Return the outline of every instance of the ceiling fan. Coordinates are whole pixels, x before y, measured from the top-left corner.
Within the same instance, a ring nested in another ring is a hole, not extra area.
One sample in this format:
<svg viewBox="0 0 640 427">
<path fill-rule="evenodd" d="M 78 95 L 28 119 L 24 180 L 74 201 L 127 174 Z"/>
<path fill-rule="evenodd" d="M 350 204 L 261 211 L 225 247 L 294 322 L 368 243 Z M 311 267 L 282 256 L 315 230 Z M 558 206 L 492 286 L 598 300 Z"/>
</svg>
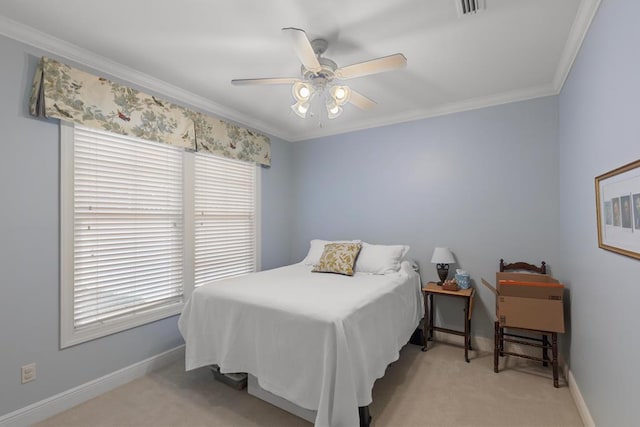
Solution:
<svg viewBox="0 0 640 427">
<path fill-rule="evenodd" d="M 407 60 L 403 54 L 399 53 L 354 64 L 339 68 L 335 62 L 322 56 L 328 46 L 328 42 L 324 39 L 315 39 L 310 42 L 304 30 L 288 27 L 281 30 L 291 37 L 296 55 L 302 63 L 301 70 L 301 77 L 235 79 L 230 82 L 234 85 L 268 85 L 291 84 L 295 102 L 291 107 L 295 114 L 302 118 L 306 118 L 310 111 L 311 100 L 315 97 L 323 97 L 329 120 L 338 117 L 343 111 L 342 106 L 348 102 L 363 110 L 372 109 L 376 103 L 372 100 L 341 83 L 341 81 L 402 68 L 406 66 Z"/>
</svg>

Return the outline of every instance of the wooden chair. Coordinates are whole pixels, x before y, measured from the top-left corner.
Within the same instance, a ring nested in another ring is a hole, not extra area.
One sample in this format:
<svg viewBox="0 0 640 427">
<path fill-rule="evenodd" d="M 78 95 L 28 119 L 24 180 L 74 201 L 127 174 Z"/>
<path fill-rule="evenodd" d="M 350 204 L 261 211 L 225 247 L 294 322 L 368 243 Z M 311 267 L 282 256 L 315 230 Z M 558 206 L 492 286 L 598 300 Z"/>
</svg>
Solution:
<svg viewBox="0 0 640 427">
<path fill-rule="evenodd" d="M 551 362 L 553 370 L 553 381 L 554 387 L 558 388 L 558 358 L 557 333 L 555 332 L 534 330 L 521 328 L 509 328 L 518 331 L 524 331 L 528 334 L 540 336 L 540 338 L 509 333 L 505 332 L 505 328 L 500 326 L 499 322 L 496 318 L 494 325 L 494 372 L 499 372 L 499 357 L 506 355 L 514 356 L 542 362 L 545 367 Z M 540 274 L 546 274 L 546 264 L 543 260 L 540 267 L 524 262 L 518 262 L 505 264 L 503 259 L 500 259 L 499 271 L 503 272 L 511 270 L 518 270 Z M 536 357 L 510 351 L 505 351 L 504 342 L 509 342 L 539 348 L 542 350 L 542 357 Z M 552 350 L 552 360 L 549 359 L 548 350 Z M 551 336 L 551 344 L 549 341 L 549 336 Z"/>
</svg>

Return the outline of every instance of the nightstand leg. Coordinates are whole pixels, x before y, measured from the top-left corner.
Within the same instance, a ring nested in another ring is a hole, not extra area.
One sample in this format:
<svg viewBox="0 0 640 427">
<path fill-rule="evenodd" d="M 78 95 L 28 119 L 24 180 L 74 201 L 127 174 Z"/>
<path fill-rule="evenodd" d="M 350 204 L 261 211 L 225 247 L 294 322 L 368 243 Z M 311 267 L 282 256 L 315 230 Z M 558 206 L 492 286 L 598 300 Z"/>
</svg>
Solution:
<svg viewBox="0 0 640 427">
<path fill-rule="evenodd" d="M 434 296 L 431 292 L 428 297 L 429 299 L 429 308 L 430 306 L 429 313 L 429 340 L 433 342 L 434 332 L 434 314 L 435 310 L 434 301 Z"/>
<path fill-rule="evenodd" d="M 425 312 L 423 320 L 423 346 L 422 350 L 423 352 L 427 351 L 427 347 L 429 338 L 429 313 L 428 294 L 425 292 L 423 292 L 424 296 L 424 308 Z"/>
<path fill-rule="evenodd" d="M 467 316 L 468 328 L 468 333 L 469 335 L 468 340 L 468 344 L 469 350 L 474 350 L 472 349 L 471 340 L 471 319 L 468 317 Z M 468 314 L 466 315 L 468 316 Z"/>
<path fill-rule="evenodd" d="M 464 313 L 465 317 L 464 325 L 465 327 L 464 333 L 465 347 L 465 360 L 468 364 L 470 362 L 468 356 L 468 351 L 470 347 L 470 332 L 469 330 L 470 328 L 468 316 L 469 308 L 469 299 L 467 298 L 466 300 Z"/>
</svg>

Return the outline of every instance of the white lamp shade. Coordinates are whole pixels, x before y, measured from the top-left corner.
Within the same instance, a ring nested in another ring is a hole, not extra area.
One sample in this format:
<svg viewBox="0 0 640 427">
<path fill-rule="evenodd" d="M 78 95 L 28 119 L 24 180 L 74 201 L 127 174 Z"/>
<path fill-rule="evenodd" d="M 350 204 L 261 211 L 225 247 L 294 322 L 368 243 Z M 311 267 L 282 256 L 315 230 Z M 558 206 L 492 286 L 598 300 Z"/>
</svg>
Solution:
<svg viewBox="0 0 640 427">
<path fill-rule="evenodd" d="M 341 106 L 345 104 L 349 100 L 350 94 L 350 90 L 348 86 L 333 86 L 330 90 L 330 94 L 337 104 L 337 105 Z"/>
<path fill-rule="evenodd" d="M 431 261 L 431 263 L 438 264 L 451 264 L 456 262 L 449 248 L 445 247 L 436 247 L 434 250 Z"/>
<path fill-rule="evenodd" d="M 295 114 L 302 118 L 306 118 L 310 106 L 309 103 L 298 102 L 294 104 L 291 107 Z"/>
<path fill-rule="evenodd" d="M 336 118 L 342 114 L 343 110 L 339 105 L 331 105 L 327 104 L 327 118 L 332 119 Z"/>
<path fill-rule="evenodd" d="M 293 95 L 297 102 L 302 103 L 308 102 L 313 93 L 313 87 L 309 83 L 301 82 L 296 82 L 292 87 L 292 91 Z"/>
</svg>

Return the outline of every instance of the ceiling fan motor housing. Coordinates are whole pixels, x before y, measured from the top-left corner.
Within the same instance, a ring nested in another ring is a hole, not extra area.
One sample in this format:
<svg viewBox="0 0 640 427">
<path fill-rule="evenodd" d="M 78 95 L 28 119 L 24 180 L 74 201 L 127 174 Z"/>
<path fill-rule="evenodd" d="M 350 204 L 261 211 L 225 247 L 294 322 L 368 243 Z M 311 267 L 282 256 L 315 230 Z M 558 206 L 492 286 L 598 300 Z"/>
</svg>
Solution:
<svg viewBox="0 0 640 427">
<path fill-rule="evenodd" d="M 313 50 L 317 57 L 321 55 L 325 52 L 328 46 L 328 41 L 324 39 L 315 39 L 310 42 Z"/>
<path fill-rule="evenodd" d="M 320 88 L 325 87 L 329 83 L 335 79 L 335 71 L 337 68 L 337 64 L 333 61 L 329 59 L 320 57 L 319 56 L 318 60 L 321 66 L 321 70 L 316 72 L 311 71 L 307 69 L 303 65 L 301 68 L 301 72 L 304 79 L 312 83 L 315 87 Z"/>
</svg>

